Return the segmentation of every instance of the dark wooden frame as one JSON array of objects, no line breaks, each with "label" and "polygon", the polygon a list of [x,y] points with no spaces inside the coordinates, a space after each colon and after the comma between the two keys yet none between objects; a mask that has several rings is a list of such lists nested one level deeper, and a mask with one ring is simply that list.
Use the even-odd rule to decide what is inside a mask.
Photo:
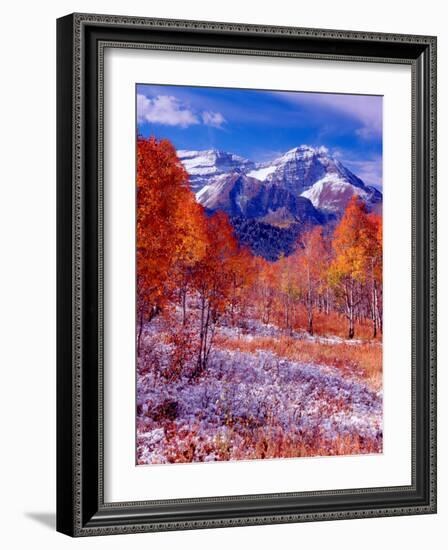
[{"label": "dark wooden frame", "polygon": [[[57,530],[72,536],[79,536],[291,522],[432,513],[436,511],[436,127],[436,38],[432,37],[189,21],[167,20],[84,14],[73,14],[57,21],[57,159],[58,306],[57,401]],[[408,64],[412,66],[412,187],[413,231],[412,286],[413,290],[412,429],[412,485],[403,487],[237,496],[156,502],[104,503],[102,472],[102,345],[103,301],[102,272],[103,237],[102,214],[102,59],[104,48],[112,46],[229,53]]]}]

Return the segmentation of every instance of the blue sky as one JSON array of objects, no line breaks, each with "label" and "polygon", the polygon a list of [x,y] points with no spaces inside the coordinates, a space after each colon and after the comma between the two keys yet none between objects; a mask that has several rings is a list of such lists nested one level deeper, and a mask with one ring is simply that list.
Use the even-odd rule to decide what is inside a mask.
[{"label": "blue sky", "polygon": [[257,162],[268,161],[294,147],[304,144],[312,146],[326,146],[331,153],[368,184],[382,188],[382,97],[378,96],[276,91],[139,84],[137,88],[137,122],[139,135],[169,139],[177,149],[201,150],[215,148],[238,154]]}]

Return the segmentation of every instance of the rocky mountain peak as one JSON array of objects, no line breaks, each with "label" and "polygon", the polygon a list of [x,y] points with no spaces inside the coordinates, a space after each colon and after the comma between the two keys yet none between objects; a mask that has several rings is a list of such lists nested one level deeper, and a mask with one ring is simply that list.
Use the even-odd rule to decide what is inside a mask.
[{"label": "rocky mountain peak", "polygon": [[[270,242],[269,259],[275,256],[274,240],[280,238],[278,253],[288,253],[285,241],[290,246],[299,232],[312,225],[323,224],[342,216],[351,197],[356,194],[365,202],[369,210],[381,211],[382,193],[375,188],[367,185],[339,161],[332,156],[327,148],[301,145],[287,151],[271,161],[258,164],[241,156],[215,149],[203,151],[178,151],[178,155],[190,176],[190,184],[198,202],[210,212],[221,210],[228,214],[243,242],[251,242],[257,248],[256,238],[262,235]],[[270,227],[275,229],[275,238],[270,233]]]}]

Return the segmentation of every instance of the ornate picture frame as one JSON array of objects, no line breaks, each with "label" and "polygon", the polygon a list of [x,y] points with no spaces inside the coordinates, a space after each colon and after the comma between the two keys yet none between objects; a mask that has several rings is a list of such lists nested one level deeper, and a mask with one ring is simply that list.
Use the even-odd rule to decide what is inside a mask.
[{"label": "ornate picture frame", "polygon": [[[58,297],[57,316],[57,530],[71,536],[82,536],[342,519],[436,513],[436,37],[283,27],[86,14],[72,14],[57,20],[57,232],[57,289]],[[412,167],[412,298],[412,396],[412,481],[410,485],[296,492],[287,492],[157,500],[148,495],[144,501],[106,502],[104,496],[104,214],[104,51],[111,47],[133,50],[148,49],[175,52],[230,54],[281,58],[406,65],[412,70]]]}]

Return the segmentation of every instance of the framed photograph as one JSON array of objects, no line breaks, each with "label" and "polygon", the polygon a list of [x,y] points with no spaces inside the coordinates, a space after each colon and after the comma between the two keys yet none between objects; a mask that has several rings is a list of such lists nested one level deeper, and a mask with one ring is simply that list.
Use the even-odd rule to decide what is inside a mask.
[{"label": "framed photograph", "polygon": [[57,530],[75,536],[436,513],[436,37],[81,14],[72,14],[57,20],[58,120],[58,450]]}]

